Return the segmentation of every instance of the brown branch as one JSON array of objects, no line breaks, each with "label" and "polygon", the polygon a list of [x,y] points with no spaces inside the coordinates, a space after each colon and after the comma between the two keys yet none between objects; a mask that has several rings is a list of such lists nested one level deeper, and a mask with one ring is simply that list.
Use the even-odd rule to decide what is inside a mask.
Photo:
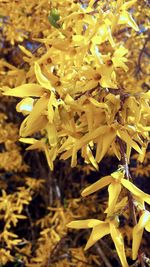
[{"label": "brown branch", "polygon": [[112,250],[108,244],[102,239],[101,239],[98,241],[102,247],[107,253],[107,257],[111,259],[115,259],[118,263],[119,264],[117,253],[114,251],[112,251]]},{"label": "brown branch", "polygon": [[141,63],[142,57],[145,52],[146,45],[147,45],[150,39],[150,33],[145,40],[142,48],[139,54],[137,64],[136,76],[137,76],[139,72],[143,72],[143,74],[147,74],[142,71]]},{"label": "brown branch", "polygon": [[98,244],[99,243],[95,244],[95,247],[97,252],[104,263],[106,267],[112,267],[112,266],[109,261],[107,257],[101,248]]},{"label": "brown branch", "polygon": [[28,205],[25,209],[26,214],[27,214],[30,225],[31,233],[32,242],[35,243],[35,237],[34,226],[32,218],[28,208]]},{"label": "brown branch", "polygon": [[[125,148],[125,143],[119,138],[118,137],[118,141],[120,148],[121,157],[122,163],[125,169],[126,177],[127,180],[132,181],[131,174],[130,176],[129,168],[127,160],[127,158],[125,150],[126,146]],[[128,198],[129,204],[130,220],[131,223],[134,227],[137,223],[136,215],[135,211],[135,208],[133,200],[133,197],[130,191],[128,191]]]}]

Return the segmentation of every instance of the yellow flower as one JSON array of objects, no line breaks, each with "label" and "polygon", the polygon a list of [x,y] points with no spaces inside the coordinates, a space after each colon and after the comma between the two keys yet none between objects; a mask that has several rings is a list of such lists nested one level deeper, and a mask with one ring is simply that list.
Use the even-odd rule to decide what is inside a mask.
[{"label": "yellow flower", "polygon": [[[46,158],[49,166],[52,171],[54,167],[53,161],[56,159],[57,153],[57,147],[55,145],[50,148],[46,141],[46,139],[44,138],[40,140],[37,140],[33,138],[20,138],[20,141],[24,143],[30,144],[30,146],[25,150],[30,150],[39,149],[41,151],[45,152]],[[55,136],[52,135],[50,138],[51,142],[55,144],[56,140],[55,141]]]},{"label": "yellow flower", "polygon": [[9,250],[6,250],[2,248],[0,250],[0,264],[4,266],[8,261],[13,261],[14,259],[15,258],[11,255]]},{"label": "yellow flower", "polygon": [[144,227],[146,231],[150,232],[150,212],[149,212],[146,210],[145,210],[139,220],[138,224],[135,225],[133,229],[133,233],[132,250],[132,259],[135,260],[136,260],[138,253],[139,248],[141,241],[144,229]]},{"label": "yellow flower", "polygon": [[110,25],[111,23],[107,18],[105,21],[105,24],[103,24],[99,27],[97,32],[93,38],[92,37],[92,42],[94,45],[97,44],[98,44],[98,45],[107,41],[107,39],[110,43],[112,47],[115,47],[115,44],[112,36],[111,33]]},{"label": "yellow flower", "polygon": [[[143,151],[142,150],[137,143],[138,142],[135,142],[131,136],[132,136],[132,134],[130,135],[127,130],[125,127],[121,127],[123,128],[120,128],[117,132],[118,137],[124,141],[126,143],[127,147],[126,151],[128,163],[129,163],[130,156],[131,150],[131,148],[135,149],[139,154],[143,155]],[[133,130],[129,127],[127,126],[126,128],[127,128],[128,127],[128,130],[132,130],[131,131]],[[134,127],[133,128],[134,130]]]},{"label": "yellow flower", "polygon": [[119,22],[119,24],[127,24],[136,31],[139,31],[139,29],[136,23],[129,12],[125,11],[122,11],[120,15]]},{"label": "yellow flower", "polygon": [[34,106],[32,111],[31,112],[25,119],[21,125],[20,130],[20,134],[23,138],[24,137],[28,136],[44,128],[46,125],[48,121],[47,116],[46,118],[45,111],[47,110],[47,106],[49,101],[49,98],[47,94],[45,94],[39,99],[38,99]]},{"label": "yellow flower", "polygon": [[127,62],[127,58],[123,56],[128,53],[128,50],[122,46],[120,46],[120,47],[116,49],[112,58],[112,61],[115,68],[119,67],[124,69],[126,72],[128,69],[128,68],[124,62]]},{"label": "yellow flower", "polygon": [[106,235],[110,234],[115,246],[117,252],[123,267],[128,267],[128,264],[126,258],[124,246],[124,241],[122,236],[120,232],[117,228],[117,226],[115,220],[109,221],[111,220],[102,221],[95,219],[87,219],[89,220],[85,220],[73,221],[66,225],[70,228],[81,229],[88,228],[92,228],[92,231],[85,248],[86,251],[88,249],[93,245],[100,239]]},{"label": "yellow flower", "polygon": [[[42,129],[47,125],[48,121],[53,122],[54,113],[53,106],[56,108],[57,106],[61,104],[61,102],[57,103],[55,96],[55,90],[52,86],[49,80],[42,74],[41,69],[37,62],[35,62],[35,69],[34,67],[36,77],[39,84],[31,83],[22,85],[15,88],[6,90],[3,94],[6,95],[10,95],[12,96],[24,98],[17,106],[17,111],[21,112],[24,114],[29,114],[25,119],[22,124],[20,128],[20,134],[23,138],[24,137],[28,136]],[[32,97],[39,97],[39,99],[35,101]],[[48,109],[48,113],[47,115],[47,111]]]},{"label": "yellow flower", "polygon": [[134,184],[124,178],[125,174],[122,170],[119,170],[115,172],[108,176],[103,177],[99,180],[83,190],[81,194],[84,197],[97,191],[103,188],[108,185],[109,185],[108,189],[109,195],[108,209],[107,210],[108,216],[111,216],[113,213],[118,198],[121,191],[121,185],[122,185],[130,191],[133,195],[133,196],[137,197],[141,200],[149,204],[150,204],[150,195],[149,195],[145,193],[134,185]]},{"label": "yellow flower", "polygon": [[17,87],[13,89],[9,89],[3,92],[3,95],[12,96],[22,98],[34,96],[35,97],[40,97],[44,94],[45,90],[39,85],[34,83],[28,83],[30,84],[25,84]]}]

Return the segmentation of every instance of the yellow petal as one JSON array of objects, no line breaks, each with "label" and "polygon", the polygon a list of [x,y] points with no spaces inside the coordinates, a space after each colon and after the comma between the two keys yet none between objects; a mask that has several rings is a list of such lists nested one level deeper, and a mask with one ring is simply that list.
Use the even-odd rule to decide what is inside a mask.
[{"label": "yellow petal", "polygon": [[136,150],[138,153],[143,154],[142,150],[140,148],[136,142],[132,140],[132,139],[127,132],[127,131],[118,130],[118,131],[117,135],[125,142]]},{"label": "yellow petal", "polygon": [[145,227],[145,230],[149,232],[150,232],[150,219]]},{"label": "yellow petal", "polygon": [[47,145],[45,145],[44,148],[45,153],[48,164],[51,171],[53,171],[54,167],[52,156],[49,149]]},{"label": "yellow petal", "polygon": [[85,112],[87,120],[88,127],[88,131],[91,133],[93,130],[93,111],[92,107],[88,109],[85,111]]},{"label": "yellow petal", "polygon": [[138,161],[140,161],[140,163],[143,163],[145,157],[147,146],[143,146],[145,147],[142,147],[142,150],[143,154],[140,154],[138,157]]},{"label": "yellow petal", "polygon": [[32,57],[33,56],[32,53],[23,46],[22,45],[18,45],[22,52],[29,57]]},{"label": "yellow petal", "polygon": [[129,1],[125,3],[120,7],[125,10],[126,10],[133,6],[137,1],[138,0],[132,0],[130,1]]},{"label": "yellow petal", "polygon": [[18,97],[22,98],[26,97],[31,96],[39,97],[43,95],[44,91],[41,87],[40,85],[32,83],[28,83],[30,84],[25,84],[17,87],[13,89],[9,89],[4,92],[3,94],[5,95]]},{"label": "yellow petal", "polygon": [[92,228],[101,223],[101,221],[96,219],[89,219],[85,220],[81,220],[73,221],[67,224],[67,227],[71,228],[80,229],[88,228]]},{"label": "yellow petal", "polygon": [[87,144],[92,140],[97,138],[106,132],[108,128],[108,126],[104,125],[105,126],[101,126],[95,129],[90,133],[85,134],[84,136],[79,139],[80,140],[76,142],[76,145],[78,150],[83,146]]},{"label": "yellow petal", "polygon": [[123,238],[119,230],[116,228],[114,223],[112,222],[110,222],[110,233],[113,241],[116,248],[116,250],[122,265],[122,267],[127,267],[129,266],[127,262],[125,253],[124,242]]},{"label": "yellow petal", "polygon": [[21,125],[20,130],[20,135],[23,137],[25,137],[32,134],[33,133],[37,131],[40,131],[47,123],[47,119],[45,115],[43,115],[45,110],[47,109],[48,99],[48,97],[44,95],[44,96],[39,99],[36,103],[32,111],[28,117],[26,118],[25,119]]},{"label": "yellow petal", "polygon": [[115,139],[112,143],[111,147],[112,147],[113,152],[120,162],[121,158],[121,155],[119,149],[119,148],[115,142]]},{"label": "yellow petal", "polygon": [[77,153],[78,149],[77,148],[75,144],[72,150],[72,155],[71,162],[71,166],[72,168],[76,166],[77,164]]},{"label": "yellow petal", "polygon": [[[114,210],[114,214],[117,214],[118,213],[125,208],[126,205],[127,207],[128,202],[128,198],[126,197],[124,197],[121,201],[116,204]],[[104,212],[104,213],[108,213],[108,207]]]},{"label": "yellow petal", "polygon": [[95,159],[89,146],[87,144],[86,149],[86,155],[88,158],[91,164],[92,164],[97,171],[99,168],[97,163]]},{"label": "yellow petal", "polygon": [[88,100],[95,106],[101,108],[108,109],[108,107],[106,103],[101,103],[94,99],[95,98],[89,97]]},{"label": "yellow petal", "polygon": [[[132,150],[131,146],[127,143],[127,148],[126,152],[127,158],[127,163],[129,164],[130,163],[130,159],[131,151]],[[140,153],[140,155],[141,155],[141,154]]]},{"label": "yellow petal", "polygon": [[124,56],[127,52],[128,54],[128,50],[122,46],[121,46],[115,50],[113,58],[112,57],[113,64],[115,68],[119,67],[123,68],[126,72],[128,69],[128,68],[125,64],[124,62],[128,61],[127,60]]},{"label": "yellow petal", "polygon": [[125,175],[125,171],[119,170],[116,171],[112,173],[111,172],[111,176],[116,180],[120,180],[123,179]]},{"label": "yellow petal", "polygon": [[110,223],[104,222],[99,222],[99,224],[94,227],[91,234],[85,247],[85,250],[89,249],[92,245],[93,245],[100,239],[106,235],[108,235],[110,233],[109,224]]},{"label": "yellow petal", "polygon": [[132,259],[135,260],[136,260],[138,252],[142,237],[144,229],[144,228],[148,222],[149,220],[150,222],[150,213],[147,211],[146,210],[140,218],[138,224],[134,226],[133,230],[133,234],[132,249]]},{"label": "yellow petal", "polygon": [[[25,149],[28,150],[33,150],[37,149],[41,151],[44,151],[45,147],[45,142],[42,140],[37,140],[32,142],[34,143],[31,143],[32,141],[32,139],[30,143],[29,142],[27,143],[31,144],[30,146]],[[31,139],[29,138],[20,138],[24,140],[25,139]]]},{"label": "yellow petal", "polygon": [[107,29],[108,39],[112,47],[115,47],[115,43],[112,36],[110,27],[107,27]]},{"label": "yellow petal", "polygon": [[115,207],[120,193],[121,191],[121,187],[120,183],[114,182],[115,183],[111,183],[108,188],[109,197],[108,206],[107,213],[108,215],[106,216],[112,216],[112,215],[114,212]]},{"label": "yellow petal", "polygon": [[124,187],[125,187],[136,196],[150,205],[150,195],[149,195],[145,193],[137,187],[132,183],[129,181],[125,179],[122,179],[121,182]]},{"label": "yellow petal", "polygon": [[52,89],[52,86],[49,80],[42,74],[41,69],[38,63],[36,62],[35,61],[35,65],[34,67],[35,73],[37,80],[42,87],[47,89],[50,90]]},{"label": "yellow petal", "polygon": [[83,197],[84,197],[97,191],[106,186],[112,182],[112,177],[110,176],[106,176],[100,179],[96,182],[91,185],[83,190],[81,194]]},{"label": "yellow petal", "polygon": [[32,135],[34,133],[38,132],[42,130],[46,127],[48,121],[47,120],[46,116],[42,116],[42,114],[38,119],[38,121],[34,121],[33,127],[32,125],[31,127],[32,123],[31,125],[30,122],[24,120],[22,124],[21,125],[20,130],[19,132],[20,136],[24,137]]},{"label": "yellow petal", "polygon": [[55,95],[53,91],[51,91],[51,93],[48,104],[48,118],[50,123],[53,123],[53,119],[54,119],[55,112],[54,109],[55,111],[58,107],[58,106],[62,104],[64,102],[60,101],[58,102]]},{"label": "yellow petal", "polygon": [[33,144],[37,142],[38,140],[34,138],[20,138],[19,141],[25,143],[29,144]]},{"label": "yellow petal", "polygon": [[49,143],[51,146],[56,146],[58,141],[58,136],[56,128],[54,124],[48,123],[47,127],[46,127],[48,135]]},{"label": "yellow petal", "polygon": [[136,260],[137,256],[138,256],[138,252],[139,248],[141,242],[144,229],[141,229],[141,230],[137,232],[136,227],[136,225],[133,230],[133,234],[132,249],[132,259],[135,260]]},{"label": "yellow petal", "polygon": [[103,136],[99,139],[102,139],[98,142],[101,142],[101,145],[99,150],[97,146],[96,155],[96,161],[99,162],[100,162],[105,155],[108,150],[110,147],[110,146],[114,140],[116,136],[116,131],[112,128],[110,128],[106,134],[102,135]]},{"label": "yellow petal", "polygon": [[119,24],[127,24],[131,27],[136,31],[139,31],[139,29],[136,23],[129,12],[125,11],[123,11],[120,16],[119,20]]}]

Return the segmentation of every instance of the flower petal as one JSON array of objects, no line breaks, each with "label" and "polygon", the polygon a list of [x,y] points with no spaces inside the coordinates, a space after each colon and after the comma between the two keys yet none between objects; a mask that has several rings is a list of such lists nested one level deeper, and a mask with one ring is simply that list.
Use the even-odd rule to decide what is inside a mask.
[{"label": "flower petal", "polygon": [[85,220],[81,220],[73,221],[67,224],[67,227],[71,228],[80,229],[88,228],[92,228],[101,223],[101,221],[96,219],[89,219]]},{"label": "flower petal", "polygon": [[150,195],[149,195],[145,193],[137,187],[132,183],[129,181],[125,179],[122,179],[121,182],[124,187],[125,187],[136,196],[140,198],[142,200],[143,200],[150,205]]},{"label": "flower petal", "polygon": [[124,245],[124,241],[122,236],[119,230],[118,230],[113,222],[110,222],[110,233],[113,241],[116,248],[116,250],[120,260],[123,267],[128,267],[128,264],[126,258]]},{"label": "flower petal", "polygon": [[136,142],[132,140],[132,139],[128,133],[127,132],[127,131],[118,130],[118,131],[117,135],[125,142],[136,150],[139,154],[143,154],[142,150],[140,148]]},{"label": "flower petal", "polygon": [[91,185],[83,190],[81,194],[83,197],[84,197],[97,191],[106,186],[112,182],[112,177],[110,176],[106,176],[102,178],[101,178],[96,182]]},{"label": "flower petal", "polygon": [[53,163],[56,158],[57,154],[57,147],[52,147],[50,150],[47,145],[45,145],[44,150],[46,157],[47,161],[51,171],[53,171],[54,167],[54,164]]},{"label": "flower petal", "polygon": [[147,211],[146,210],[140,218],[138,224],[134,226],[133,230],[133,234],[132,249],[132,259],[135,260],[136,260],[138,252],[142,237],[144,229],[146,225],[150,219],[150,213]]},{"label": "flower petal", "polygon": [[130,8],[131,8],[131,6],[135,4],[137,1],[138,0],[133,0],[129,1],[125,3],[120,7],[125,10],[126,10]]},{"label": "flower petal", "polygon": [[46,127],[48,135],[49,143],[52,147],[57,145],[58,140],[58,136],[57,131],[55,125],[55,124],[48,123],[47,127]]},{"label": "flower petal", "polygon": [[18,97],[22,98],[32,96],[39,97],[43,95],[44,91],[41,87],[40,85],[33,83],[28,83],[30,84],[25,84],[17,87],[13,89],[9,89],[4,92],[3,91],[3,95],[14,96],[14,97]]},{"label": "flower petal", "polygon": [[119,24],[127,24],[131,27],[136,31],[139,31],[139,29],[136,23],[129,12],[125,11],[123,11],[120,16],[119,20]]},{"label": "flower petal", "polygon": [[44,96],[37,100],[37,101],[31,113],[25,119],[21,125],[20,130],[20,135],[23,137],[25,137],[32,134],[33,133],[42,129],[47,123],[47,119],[45,115],[44,116],[44,112],[47,108],[48,100],[48,98],[45,94]]},{"label": "flower petal", "polygon": [[100,162],[105,155],[108,150],[110,147],[110,146],[114,140],[116,136],[116,130],[111,127],[110,128],[106,133],[107,134],[102,135],[99,142],[101,143],[101,147],[100,147],[101,149],[99,150],[97,146],[96,155],[96,161],[99,162]]},{"label": "flower petal", "polygon": [[34,138],[20,138],[19,141],[27,144],[35,144],[38,140]]},{"label": "flower petal", "polygon": [[111,183],[108,188],[109,196],[108,207],[107,212],[107,216],[111,216],[114,212],[114,209],[120,193],[121,191],[121,187],[120,183],[114,182],[115,183]]},{"label": "flower petal", "polygon": [[87,160],[88,159],[87,163],[91,163],[97,171],[99,168],[97,163],[95,159],[89,146],[88,144],[86,147],[85,145],[85,150],[83,146],[82,152],[83,150],[82,156]]},{"label": "flower petal", "polygon": [[35,65],[34,67],[35,73],[37,80],[42,87],[47,89],[50,90],[52,89],[52,86],[49,80],[42,74],[41,69],[38,63],[36,62],[35,61]]},{"label": "flower petal", "polygon": [[108,235],[110,233],[109,224],[110,223],[105,222],[101,222],[103,221],[99,222],[99,224],[94,227],[91,234],[85,247],[85,250],[89,249],[92,245],[93,245],[100,239],[106,235]]}]

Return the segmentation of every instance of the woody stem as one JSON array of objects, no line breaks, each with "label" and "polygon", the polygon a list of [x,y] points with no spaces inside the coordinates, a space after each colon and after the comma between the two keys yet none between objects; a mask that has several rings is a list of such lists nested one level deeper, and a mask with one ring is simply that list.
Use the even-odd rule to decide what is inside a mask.
[{"label": "woody stem", "polygon": [[[132,178],[130,174],[127,158],[125,150],[126,146],[125,148],[125,143],[120,139],[118,139],[118,144],[119,142],[121,156],[122,164],[124,165],[126,177],[127,180],[132,181]],[[133,200],[133,197],[130,191],[128,191],[128,197],[129,207],[130,217],[130,221],[133,226],[135,226],[137,223],[135,208]]]}]

